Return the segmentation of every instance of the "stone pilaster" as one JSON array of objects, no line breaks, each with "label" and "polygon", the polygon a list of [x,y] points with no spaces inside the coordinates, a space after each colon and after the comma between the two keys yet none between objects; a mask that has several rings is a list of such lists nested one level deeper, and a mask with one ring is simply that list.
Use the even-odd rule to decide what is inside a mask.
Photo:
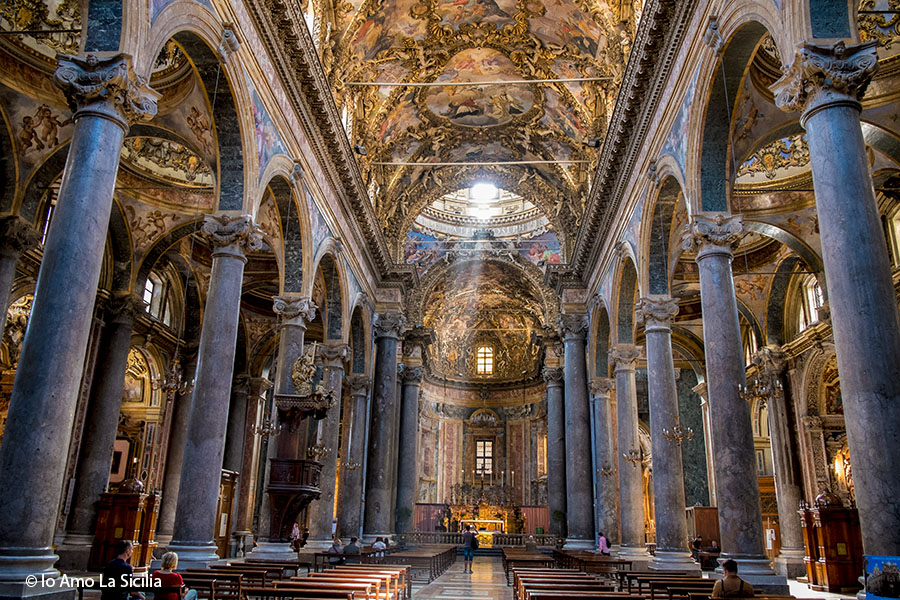
[{"label": "stone pilaster", "polygon": [[341,489],[341,500],[339,506],[339,530],[342,537],[356,536],[361,537],[362,533],[363,467],[365,462],[366,418],[368,411],[368,395],[371,384],[369,376],[362,374],[352,374],[347,377],[350,395],[349,410],[350,425],[348,433],[348,449],[346,459],[342,466],[344,473]]},{"label": "stone pilaster", "polygon": [[716,452],[714,463],[716,475],[717,501],[723,557],[731,557],[739,562],[742,575],[755,586],[760,585],[767,591],[778,594],[787,589],[785,578],[776,576],[765,556],[759,490],[756,477],[746,475],[757,473],[749,407],[739,394],[745,382],[745,368],[731,264],[735,248],[743,233],[742,216],[706,213],[694,215],[683,236],[683,249],[697,252],[696,259],[700,273],[701,299],[712,439]]},{"label": "stone pilaster", "polygon": [[896,385],[900,372],[900,322],[887,249],[884,240],[864,140],[860,126],[860,100],[877,67],[878,58],[874,42],[857,46],[800,44],[786,75],[772,86],[778,105],[787,110],[802,111],[801,122],[807,133],[831,315],[857,503],[866,554],[900,556],[900,465],[900,453],[884,449],[900,447],[900,391]]},{"label": "stone pilaster", "polygon": [[759,375],[767,384],[773,395],[767,398],[769,427],[775,474],[776,498],[778,509],[781,546],[779,554],[775,560],[776,570],[785,577],[796,578],[806,573],[804,559],[805,553],[798,510],[802,498],[802,494],[793,456],[790,429],[789,410],[781,383],[786,367],[784,352],[778,346],[766,346],[753,355],[753,363],[759,368]]},{"label": "stone pilaster", "polygon": [[705,445],[707,472],[707,477],[709,488],[709,494],[710,506],[717,506],[717,496],[715,482],[714,458],[715,454],[713,448],[709,413],[708,392],[706,381],[696,384],[692,389],[701,398],[701,412],[703,425]]},{"label": "stone pilaster", "polygon": [[397,409],[397,347],[400,334],[405,324],[405,317],[399,312],[377,313],[374,324],[376,343],[376,357],[367,473],[364,533],[367,541],[379,536],[389,536],[393,533],[394,521],[392,507],[394,499],[393,490],[390,482],[394,466],[390,464],[391,449],[398,439],[395,416]]},{"label": "stone pilaster", "polygon": [[247,407],[249,394],[249,384],[250,378],[249,374],[243,373],[234,376],[232,385],[226,432],[225,448],[222,468],[241,473],[243,452],[246,442],[245,438]]},{"label": "stone pilaster", "polygon": [[563,393],[564,371],[563,367],[544,367],[542,374],[547,390],[547,428],[548,432],[547,447],[548,499],[551,532],[558,537],[565,536],[567,507],[566,467],[565,411]]},{"label": "stone pilaster", "polygon": [[678,301],[667,296],[640,299],[636,308],[636,321],[644,324],[648,375],[655,519],[656,527],[656,551],[649,565],[650,569],[669,570],[699,570],[699,565],[693,562],[688,547],[682,456],[679,442],[673,443],[666,439],[665,431],[673,427],[679,414],[675,372],[671,340],[671,320],[678,312]]},{"label": "stone pilaster", "polygon": [[[647,552],[644,532],[642,480],[638,426],[635,372],[635,364],[641,355],[641,347],[631,344],[618,344],[609,348],[608,362],[614,369],[615,376],[617,419],[618,471],[621,545],[619,556],[630,558],[637,569],[645,566],[650,557]],[[625,457],[635,455],[639,460],[629,460]]]},{"label": "stone pilaster", "polygon": [[588,321],[585,314],[564,314],[559,317],[559,332],[564,342],[564,387],[566,455],[567,520],[568,526],[566,546],[575,549],[591,549],[595,548],[594,535],[591,446],[589,401],[588,397],[585,346]]},{"label": "stone pilaster", "polygon": [[596,512],[596,530],[605,534],[611,545],[619,544],[615,469],[617,464],[614,456],[613,431],[611,416],[610,396],[615,386],[615,380],[608,377],[596,377],[591,380],[591,392],[593,415],[595,448],[596,490],[595,495],[597,507]]},{"label": "stone pilaster", "polygon": [[214,542],[215,522],[209,517],[216,514],[231,392],[232,372],[239,319],[241,291],[246,252],[261,249],[262,234],[249,215],[235,216],[206,216],[201,232],[212,249],[212,270],[201,332],[196,379],[182,471],[181,491],[190,489],[190,494],[181,493],[178,500],[173,537],[168,549],[179,553],[179,564],[186,568],[205,565],[218,559]]},{"label": "stone pilaster", "polygon": [[0,337],[2,337],[5,327],[10,292],[15,279],[16,266],[21,255],[24,251],[38,245],[40,237],[25,220],[15,216],[0,217],[0,310]]},{"label": "stone pilaster", "polygon": [[319,434],[316,442],[326,448],[326,454],[320,459],[323,465],[320,478],[320,497],[310,505],[310,536],[307,547],[327,549],[332,543],[332,526],[334,515],[335,493],[337,481],[337,467],[339,455],[339,434],[342,386],[344,371],[344,364],[349,358],[350,350],[348,345],[337,341],[329,341],[319,347],[319,353],[322,359],[323,369],[322,384],[327,392],[333,393],[334,401],[328,409],[325,418],[319,421]]},{"label": "stone pilaster", "polygon": [[53,566],[57,558],[52,549],[69,444],[99,278],[122,142],[130,123],[155,116],[157,94],[132,71],[130,56],[118,55],[108,59],[61,57],[54,81],[62,88],[73,110],[75,123],[55,212],[44,248],[42,267],[39,273],[33,305],[20,356],[0,453],[0,596],[18,596],[57,592],[56,588],[26,588],[26,576],[55,577],[59,574]]},{"label": "stone pilaster", "polygon": [[243,556],[253,548],[253,537],[252,526],[254,506],[257,491],[260,484],[259,461],[261,438],[256,429],[261,424],[265,414],[266,393],[275,385],[265,377],[252,377],[247,380],[248,393],[244,420],[244,445],[242,449],[239,486],[236,503],[237,509],[233,535],[236,539],[238,555]]},{"label": "stone pilaster", "polygon": [[418,479],[417,459],[419,455],[417,446],[418,434],[419,388],[424,372],[424,366],[405,366],[402,377],[402,398],[399,440],[399,449],[396,520],[396,532],[401,533],[413,532],[414,516]]}]

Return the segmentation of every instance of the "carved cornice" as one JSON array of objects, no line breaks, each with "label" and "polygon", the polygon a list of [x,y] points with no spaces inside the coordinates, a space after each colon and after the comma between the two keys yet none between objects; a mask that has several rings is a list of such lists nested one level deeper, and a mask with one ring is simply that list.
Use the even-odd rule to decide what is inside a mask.
[{"label": "carved cornice", "polygon": [[273,299],[273,311],[282,319],[282,324],[295,325],[303,327],[308,323],[315,319],[316,310],[318,308],[310,298],[299,298],[288,296],[275,296]]},{"label": "carved cornice", "polygon": [[377,313],[373,326],[376,337],[384,337],[398,339],[401,331],[405,326],[407,320],[402,313],[398,312]]},{"label": "carved cornice", "polygon": [[542,376],[547,386],[562,386],[564,379],[564,369],[561,367],[544,367],[542,371]]},{"label": "carved cornice", "polygon": [[17,216],[7,216],[0,219],[0,254],[4,254],[16,258],[23,252],[37,246],[40,242],[40,236],[28,222]]},{"label": "carved cornice", "polygon": [[657,328],[670,329],[672,318],[678,314],[679,309],[678,300],[667,296],[661,297],[649,297],[641,298],[636,305],[635,319],[638,324],[644,324],[647,331]]},{"label": "carved cornice", "polygon": [[309,136],[309,141],[316,159],[324,170],[332,189],[351,214],[355,216],[372,258],[382,278],[387,276],[392,266],[390,254],[344,129],[328,82],[322,67],[299,4],[280,0],[249,0],[246,5],[263,42],[270,55],[278,77],[284,82],[288,98]]},{"label": "carved cornice", "polygon": [[350,390],[350,396],[366,396],[370,387],[370,377],[364,374],[351,374],[345,378]]},{"label": "carved cornice", "polygon": [[615,386],[615,379],[608,377],[596,377],[591,379],[590,384],[590,391],[592,395],[598,398],[609,398],[611,392]]},{"label": "carved cornice", "polygon": [[613,366],[615,370],[630,369],[634,369],[635,362],[641,357],[641,347],[633,344],[617,344],[610,347],[608,353],[608,359],[609,365]]},{"label": "carved cornice", "polygon": [[878,59],[875,41],[847,47],[842,41],[830,46],[824,46],[806,43],[798,44],[793,64],[786,68],[784,76],[771,86],[776,104],[785,111],[803,111],[802,123],[814,112],[834,103],[851,103],[857,106],[878,67]]},{"label": "carved cornice", "polygon": [[575,275],[583,280],[587,266],[595,263],[614,222],[620,218],[625,189],[637,157],[649,135],[649,130],[667,81],[698,0],[651,0],[645,4],[623,80],[604,142],[602,151],[570,265]]},{"label": "carved cornice", "polygon": [[162,96],[150,88],[148,82],[133,71],[131,55],[120,54],[110,58],[101,59],[91,54],[84,58],[59,54],[59,66],[54,75],[53,81],[64,93],[70,107],[75,114],[90,112],[115,120],[125,129],[136,122],[153,118],[157,112],[157,100]]},{"label": "carved cornice", "polygon": [[686,251],[694,251],[701,253],[715,249],[726,250],[730,253],[740,241],[743,231],[742,215],[730,215],[721,213],[694,215],[690,223],[685,225],[682,237],[682,249]]},{"label": "carved cornice", "polygon": [[248,251],[261,249],[263,241],[261,228],[254,224],[250,215],[231,216],[227,215],[206,215],[200,233],[213,249],[214,254],[220,251],[243,256]]}]

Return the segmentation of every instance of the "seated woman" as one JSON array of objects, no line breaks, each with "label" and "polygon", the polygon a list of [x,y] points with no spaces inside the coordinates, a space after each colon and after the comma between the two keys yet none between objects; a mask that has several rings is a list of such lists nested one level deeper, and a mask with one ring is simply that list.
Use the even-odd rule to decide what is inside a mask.
[{"label": "seated woman", "polygon": [[197,590],[193,589],[189,589],[184,586],[183,580],[180,574],[174,572],[177,567],[178,559],[178,555],[173,552],[166,552],[161,559],[161,568],[152,574],[152,578],[160,581],[160,586],[166,588],[173,588],[181,592],[171,592],[160,594],[154,594],[155,600],[179,600],[180,597],[186,600],[196,600],[197,596]]}]

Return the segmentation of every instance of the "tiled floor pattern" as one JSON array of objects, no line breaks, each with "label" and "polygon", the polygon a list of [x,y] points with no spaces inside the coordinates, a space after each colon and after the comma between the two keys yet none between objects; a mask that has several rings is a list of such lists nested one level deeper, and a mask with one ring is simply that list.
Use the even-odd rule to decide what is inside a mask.
[{"label": "tiled floor pattern", "polygon": [[463,562],[460,557],[444,574],[428,585],[413,587],[413,599],[418,600],[513,600],[512,588],[506,585],[506,581],[500,557],[477,557],[474,563],[472,574],[463,573]]}]

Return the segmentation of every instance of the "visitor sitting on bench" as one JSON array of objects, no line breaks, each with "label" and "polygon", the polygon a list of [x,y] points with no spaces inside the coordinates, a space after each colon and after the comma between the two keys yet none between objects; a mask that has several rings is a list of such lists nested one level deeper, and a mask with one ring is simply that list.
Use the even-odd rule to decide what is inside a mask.
[{"label": "visitor sitting on bench", "polygon": [[734,560],[728,559],[721,564],[725,575],[723,579],[715,582],[711,596],[713,598],[750,598],[754,596],[754,591],[752,585],[742,580],[738,575],[738,565]]},{"label": "visitor sitting on bench", "polygon": [[360,548],[357,543],[357,537],[351,537],[350,543],[343,548],[343,553],[345,557],[345,564],[359,563],[359,557],[361,553]]},{"label": "visitor sitting on bench", "polygon": [[[343,555],[343,548],[341,540],[339,538],[335,538],[333,543],[327,552],[328,554],[337,555]],[[333,565],[339,565],[344,564],[344,558],[341,556],[336,556],[332,557],[329,557],[328,562]]]}]

